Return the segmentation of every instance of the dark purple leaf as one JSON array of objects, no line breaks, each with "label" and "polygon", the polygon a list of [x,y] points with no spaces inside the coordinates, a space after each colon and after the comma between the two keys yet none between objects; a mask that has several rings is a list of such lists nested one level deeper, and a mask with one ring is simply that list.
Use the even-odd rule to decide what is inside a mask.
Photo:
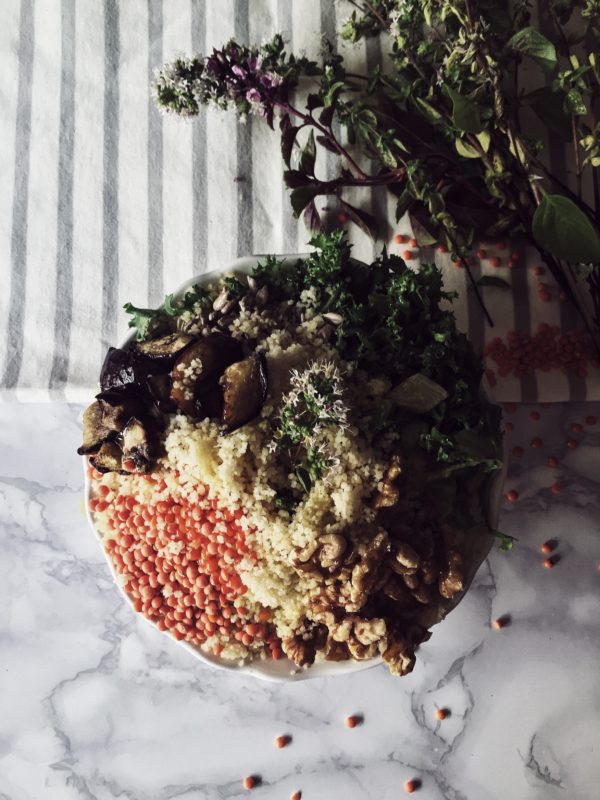
[{"label": "dark purple leaf", "polygon": [[301,171],[297,170],[288,170],[283,172],[284,181],[287,187],[293,189],[306,186],[307,184],[311,183],[311,179]]},{"label": "dark purple leaf", "polygon": [[319,122],[326,127],[330,127],[333,119],[334,111],[334,106],[330,106],[324,109],[321,113],[319,117]]},{"label": "dark purple leaf", "polygon": [[321,219],[316,207],[314,200],[305,207],[303,214],[304,223],[309,230],[313,232],[320,232],[323,228]]},{"label": "dark purple leaf", "polygon": [[307,141],[301,153],[299,163],[299,170],[308,175],[314,176],[314,169],[316,157],[316,150],[314,132],[311,130]]},{"label": "dark purple leaf", "polygon": [[290,196],[291,202],[295,217],[299,217],[309,203],[311,203],[317,195],[321,193],[321,184],[316,182],[311,185],[307,185],[293,190]]},{"label": "dark purple leaf", "polygon": [[378,225],[377,221],[370,213],[351,205],[345,201],[340,200],[340,204],[347,215],[363,232],[373,239],[377,238]]},{"label": "dark purple leaf", "polygon": [[323,102],[318,94],[309,94],[307,98],[306,105],[309,111],[312,111],[317,108],[323,106]]},{"label": "dark purple leaf", "polygon": [[340,155],[336,147],[331,140],[326,137],[327,136],[319,135],[316,137],[316,141],[322,146],[329,151],[338,155]]},{"label": "dark purple leaf", "polygon": [[285,130],[282,130],[281,141],[281,152],[285,164],[289,167],[293,148],[299,128],[291,125],[288,125]]}]

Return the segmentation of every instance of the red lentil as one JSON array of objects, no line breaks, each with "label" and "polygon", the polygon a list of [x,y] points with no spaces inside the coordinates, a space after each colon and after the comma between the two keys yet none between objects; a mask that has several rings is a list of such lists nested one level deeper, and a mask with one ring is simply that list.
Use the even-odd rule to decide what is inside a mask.
[{"label": "red lentil", "polygon": [[558,459],[554,456],[552,455],[548,457],[547,462],[547,466],[552,468],[556,468],[558,465]]},{"label": "red lentil", "polygon": [[414,248],[415,248],[419,247],[418,242],[415,238],[410,238],[408,241],[408,243],[409,247]]},{"label": "red lentil", "polygon": [[532,420],[535,421],[539,421],[541,416],[539,411],[532,410],[529,415]]},{"label": "red lentil", "polygon": [[508,421],[505,424],[505,431],[508,433],[512,433],[514,430],[514,426],[512,422]]},{"label": "red lentil", "polygon": [[421,785],[420,781],[416,779],[407,780],[404,784],[404,791],[407,793],[412,793],[419,789]]},{"label": "red lentil", "polygon": [[570,427],[572,433],[581,433],[583,430],[583,425],[579,423],[572,423]]},{"label": "red lentil", "polygon": [[346,718],[345,723],[346,727],[351,728],[355,728],[361,721],[361,717],[357,715],[351,715]]},{"label": "red lentil", "polygon": [[540,549],[543,554],[548,555],[552,553],[556,548],[557,544],[555,540],[548,540],[541,545]]},{"label": "red lentil", "polygon": [[301,800],[302,795],[301,791],[295,791],[291,796],[290,800]]},{"label": "red lentil", "polygon": [[593,426],[597,424],[597,419],[594,415],[591,415],[587,416],[585,421],[588,426]]},{"label": "red lentil", "polygon": [[477,250],[476,254],[477,258],[482,259],[488,258],[487,257],[487,252],[485,249],[481,248],[482,249]]},{"label": "red lentil", "polygon": [[338,221],[343,224],[347,222],[348,218],[347,214],[344,212],[340,212],[337,216]]},{"label": "red lentil", "polygon": [[556,555],[548,558],[543,561],[543,564],[544,568],[548,569],[552,569],[558,563],[559,557]]},{"label": "red lentil", "polygon": [[402,234],[397,234],[394,236],[394,240],[396,244],[403,244],[407,242],[408,238],[406,235]]},{"label": "red lentil", "polygon": [[279,749],[285,748],[291,741],[290,737],[286,735],[281,735],[283,736],[278,736],[275,740],[275,746]]},{"label": "red lentil", "polygon": [[402,251],[402,258],[406,261],[414,259],[416,255],[412,250],[406,250]]},{"label": "red lentil", "polygon": [[539,449],[543,446],[543,442],[541,438],[539,437],[534,437],[531,441],[530,446],[535,449]]},{"label": "red lentil", "polygon": [[538,369],[545,372],[559,370],[566,374],[571,374],[586,377],[590,366],[598,366],[598,360],[590,336],[583,330],[571,330],[561,334],[560,327],[541,322],[533,336],[528,332],[509,331],[505,340],[496,337],[487,343],[483,354],[496,365],[500,378],[510,374],[518,378]]},{"label": "red lentil", "polygon": [[447,709],[443,708],[437,708],[435,714],[436,719],[441,721],[445,720],[448,715],[448,713]]},{"label": "red lentil", "polygon": [[566,444],[569,449],[576,449],[578,446],[578,441],[575,439],[571,438],[567,440]]},{"label": "red lentil", "polygon": [[503,261],[499,258],[497,257],[493,257],[489,259],[489,263],[491,267],[497,268],[501,266]]},{"label": "red lentil", "polygon": [[492,625],[496,630],[501,630],[509,624],[510,619],[506,615],[493,620]]},{"label": "red lentil", "polygon": [[515,502],[519,499],[519,495],[517,491],[513,489],[509,490],[506,494],[506,499],[510,502]]},{"label": "red lentil", "polygon": [[514,457],[519,458],[523,457],[524,453],[524,449],[523,448],[519,446],[514,446],[516,447],[513,447],[511,452]]},{"label": "red lentil", "polygon": [[558,481],[551,486],[551,490],[553,494],[558,494],[562,492],[563,486]]},{"label": "red lentil", "polygon": [[[105,547],[136,610],[153,620],[161,630],[169,630],[175,638],[200,647],[213,637],[209,644],[214,655],[220,655],[226,645],[235,640],[259,650],[264,649],[275,658],[281,658],[280,642],[268,627],[271,612],[265,609],[260,620],[253,618],[247,608],[236,605],[236,599],[246,592],[237,568],[249,549],[245,533],[236,520],[242,515],[219,507],[219,499],[207,500],[205,487],[200,487],[194,506],[184,495],[141,503],[132,495],[114,497],[100,484],[95,493],[104,500],[93,499],[89,506],[97,513],[105,513],[117,532],[115,538],[106,540]],[[163,493],[167,484],[161,481],[156,488]],[[218,552],[226,556],[219,559]]]},{"label": "red lentil", "polygon": [[257,784],[257,779],[253,776],[248,776],[243,779],[243,787],[248,790],[254,789]]}]

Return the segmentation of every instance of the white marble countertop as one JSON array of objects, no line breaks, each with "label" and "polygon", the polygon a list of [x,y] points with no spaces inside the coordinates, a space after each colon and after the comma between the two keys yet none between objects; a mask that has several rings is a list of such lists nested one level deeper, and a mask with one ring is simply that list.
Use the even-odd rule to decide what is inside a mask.
[{"label": "white marble countertop", "polygon": [[[600,795],[600,763],[600,533],[600,423],[571,435],[570,424],[594,413],[600,419],[600,405],[541,407],[541,421],[531,421],[528,406],[506,417],[516,425],[508,446],[523,445],[526,455],[511,460],[508,486],[521,494],[517,503],[505,505],[500,527],[520,540],[510,554],[494,551],[464,601],[420,651],[415,673],[403,679],[392,678],[383,667],[344,677],[284,685],[266,684],[206,668],[131,612],[110,578],[108,568],[82,513],[82,472],[75,450],[79,439],[78,406],[0,406],[0,585],[4,601],[0,624],[0,800],[210,800],[251,796],[257,800],[286,799],[298,789],[304,799],[385,800],[402,797],[406,779],[420,778],[419,800],[590,800]],[[543,569],[540,544],[556,537],[560,562],[552,569]],[[251,793],[241,788],[243,776],[260,775],[263,783]],[[364,714],[363,724],[351,730],[343,726],[347,714]],[[507,613],[512,621],[504,630],[493,630],[489,621]],[[281,751],[272,740],[282,733],[292,736],[292,744]],[[436,706],[449,708],[451,715],[441,723],[435,719]],[[557,470],[545,466],[550,452],[561,459]],[[545,442],[539,450],[529,446],[536,434]],[[564,485],[559,495],[549,489],[557,479]],[[572,435],[580,444],[568,450],[566,440]]]}]

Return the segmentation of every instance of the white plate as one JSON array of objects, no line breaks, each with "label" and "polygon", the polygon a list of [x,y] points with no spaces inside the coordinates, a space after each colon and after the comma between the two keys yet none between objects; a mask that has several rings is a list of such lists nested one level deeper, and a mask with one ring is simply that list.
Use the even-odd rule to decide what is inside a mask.
[{"label": "white plate", "polygon": [[[297,681],[326,676],[348,674],[372,668],[382,663],[381,657],[360,661],[353,660],[337,662],[318,661],[309,668],[298,668],[286,658],[277,661],[270,659],[261,660],[242,665],[225,660],[206,652],[183,641],[176,640],[168,631],[164,631],[170,642],[178,645],[200,661],[214,668],[240,672],[266,681],[279,682]],[[264,256],[257,255],[237,259],[221,269],[202,274],[185,282],[174,294],[177,299],[194,284],[206,285],[219,279],[221,275],[232,272],[248,274]],[[83,456],[85,483],[84,487],[86,515],[91,528],[99,541],[115,582],[133,609],[133,602],[123,587],[121,577],[116,571],[110,557],[104,548],[102,536],[96,528],[89,504],[91,497],[91,482],[87,474],[88,458]],[[494,477],[488,496],[487,516],[490,527],[497,528],[504,476],[504,469]],[[493,542],[492,536],[481,550],[481,563],[489,551]],[[134,340],[135,334],[131,334],[120,345],[121,349]],[[280,256],[289,259],[307,258],[306,253],[295,256]],[[157,632],[158,628],[150,619],[143,617]],[[464,592],[458,601],[462,599]]]}]

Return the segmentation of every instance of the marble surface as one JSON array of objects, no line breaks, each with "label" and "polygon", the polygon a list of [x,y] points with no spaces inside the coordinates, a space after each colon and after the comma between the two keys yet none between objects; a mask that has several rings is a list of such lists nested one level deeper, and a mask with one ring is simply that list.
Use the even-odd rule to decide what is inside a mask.
[{"label": "marble surface", "polygon": [[[262,776],[262,785],[250,794],[260,800],[287,798],[300,788],[304,799],[385,800],[402,797],[404,780],[420,778],[419,800],[588,800],[599,796],[600,776],[600,559],[600,423],[575,436],[580,446],[567,449],[570,423],[594,413],[600,418],[600,405],[541,407],[541,421],[531,421],[527,406],[506,417],[516,426],[508,446],[523,445],[526,455],[511,460],[508,486],[521,494],[516,504],[505,503],[500,527],[520,540],[509,555],[495,549],[465,600],[422,648],[414,674],[394,680],[383,667],[344,677],[284,685],[267,684],[205,668],[131,612],[112,581],[104,559],[82,513],[82,466],[74,453],[79,439],[79,406],[0,406],[0,584],[4,607],[0,622],[0,800],[210,800],[248,796],[240,781],[248,773]],[[553,570],[542,568],[541,542],[556,537],[560,561]],[[343,725],[346,714],[364,714],[364,723],[351,731]],[[272,740],[283,732],[294,738],[290,747],[277,751]],[[511,624],[499,632],[490,626],[491,619],[511,614]],[[452,714],[441,723],[435,719],[436,706],[449,708]],[[561,459],[556,471],[544,465],[550,452]],[[528,443],[535,434],[543,438],[543,448],[533,450]],[[555,496],[549,487],[559,479],[565,488]]]}]

